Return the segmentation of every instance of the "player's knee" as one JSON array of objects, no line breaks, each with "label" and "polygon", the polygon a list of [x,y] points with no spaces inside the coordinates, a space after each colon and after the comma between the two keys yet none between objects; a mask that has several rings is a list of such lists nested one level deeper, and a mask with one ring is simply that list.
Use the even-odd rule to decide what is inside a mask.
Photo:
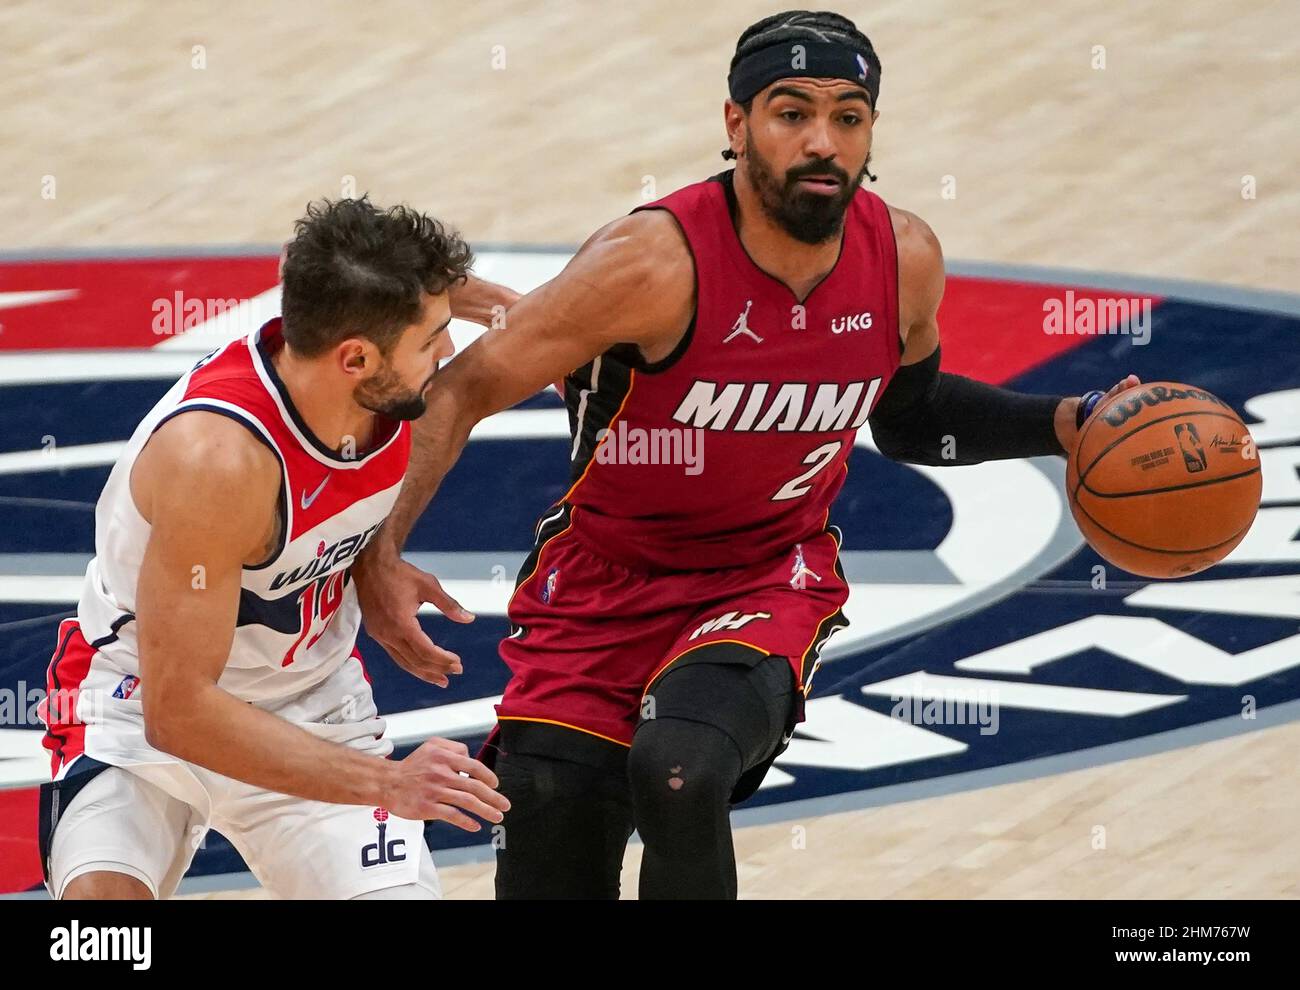
[{"label": "player's knee", "polygon": [[638,831],[646,845],[665,843],[698,843],[702,833],[726,826],[731,794],[742,772],[741,755],[729,735],[713,726],[677,718],[663,718],[647,721],[638,728],[629,756],[628,771]]},{"label": "player's knee", "polygon": [[82,873],[66,883],[61,895],[61,900],[154,900],[154,894],[147,884],[133,876],[106,870],[97,870],[92,872]]},{"label": "player's knee", "polygon": [[621,859],[633,825],[624,770],[592,766],[563,759],[511,752],[500,755],[495,766],[502,792],[512,804],[493,843],[497,852],[495,886],[497,899],[618,899]]}]

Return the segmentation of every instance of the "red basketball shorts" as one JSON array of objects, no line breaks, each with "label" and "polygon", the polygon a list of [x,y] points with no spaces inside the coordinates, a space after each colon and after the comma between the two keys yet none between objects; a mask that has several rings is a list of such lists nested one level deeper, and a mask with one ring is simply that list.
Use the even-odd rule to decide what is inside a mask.
[{"label": "red basketball shorts", "polygon": [[653,703],[652,689],[656,680],[679,665],[712,658],[718,652],[701,649],[712,644],[733,643],[751,647],[757,654],[787,657],[800,690],[796,721],[802,721],[802,704],[819,663],[819,650],[834,631],[849,625],[841,610],[849,591],[838,562],[839,532],[833,527],[789,548],[788,552],[759,564],[704,571],[645,573],[609,560],[585,543],[574,527],[568,505],[542,520],[534,549],[524,566],[508,610],[512,632],[499,649],[512,674],[497,712],[500,723],[534,723],[562,726],[627,748],[644,705]]}]

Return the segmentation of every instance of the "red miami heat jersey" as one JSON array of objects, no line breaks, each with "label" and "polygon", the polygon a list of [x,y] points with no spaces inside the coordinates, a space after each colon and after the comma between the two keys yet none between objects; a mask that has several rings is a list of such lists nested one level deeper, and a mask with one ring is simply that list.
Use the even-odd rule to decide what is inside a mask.
[{"label": "red miami heat jersey", "polygon": [[779,555],[826,529],[830,506],[843,484],[855,436],[896,370],[901,356],[896,245],[888,208],[878,196],[859,188],[846,211],[840,257],[832,270],[801,303],[786,285],[761,270],[744,250],[733,224],[734,194],[729,171],[637,209],[666,209],[676,218],[688,242],[696,270],[697,302],[694,320],[675,352],[656,364],[647,364],[634,344],[617,345],[565,379],[571,429],[573,484],[567,495],[574,532],[613,561],[652,569],[701,570],[753,564]]}]

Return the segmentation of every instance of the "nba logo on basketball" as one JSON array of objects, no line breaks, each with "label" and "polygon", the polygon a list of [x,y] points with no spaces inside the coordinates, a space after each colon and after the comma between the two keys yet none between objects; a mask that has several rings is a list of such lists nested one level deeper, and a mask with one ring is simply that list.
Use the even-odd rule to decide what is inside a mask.
[{"label": "nba logo on basketball", "polygon": [[1175,425],[1175,433],[1180,445],[1184,460],[1186,469],[1192,473],[1204,470],[1207,464],[1205,452],[1200,442],[1194,423],[1184,423]]}]

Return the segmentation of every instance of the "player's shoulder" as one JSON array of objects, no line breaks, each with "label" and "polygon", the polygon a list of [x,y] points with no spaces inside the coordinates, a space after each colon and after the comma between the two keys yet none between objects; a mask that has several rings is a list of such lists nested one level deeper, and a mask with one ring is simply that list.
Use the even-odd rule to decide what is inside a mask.
[{"label": "player's shoulder", "polygon": [[596,231],[584,244],[570,264],[570,276],[590,285],[599,285],[610,302],[623,306],[632,301],[644,308],[652,324],[657,326],[665,321],[676,326],[678,314],[694,307],[695,266],[687,240],[672,215],[663,210],[646,210],[620,217]]},{"label": "player's shoulder", "polygon": [[645,209],[618,218],[597,230],[583,246],[583,251],[593,246],[625,255],[629,261],[637,260],[641,263],[671,263],[675,261],[690,265],[689,246],[683,231],[672,213],[665,209]]},{"label": "player's shoulder", "polygon": [[940,243],[931,226],[916,213],[886,203],[901,258],[904,253],[920,258],[931,257],[942,260],[942,253]]},{"label": "player's shoulder", "polygon": [[901,319],[905,326],[936,311],[944,293],[945,277],[943,255],[939,240],[928,223],[913,212],[887,204],[896,241]]},{"label": "player's shoulder", "polygon": [[204,410],[191,410],[167,419],[150,438],[147,448],[154,463],[167,469],[174,483],[196,482],[211,484],[226,481],[255,486],[259,480],[279,477],[279,459],[247,426],[226,415]]},{"label": "player's shoulder", "polygon": [[134,462],[130,479],[131,494],[139,511],[150,524],[183,533],[203,531],[209,538],[218,533],[230,538],[232,551],[244,553],[240,538],[254,532],[260,533],[279,495],[280,469],[277,457],[244,426],[224,415],[194,409],[166,420],[156,430]]},{"label": "player's shoulder", "polygon": [[892,205],[887,205],[896,240],[900,284],[906,294],[910,288],[926,299],[941,296],[944,278],[944,263],[941,245],[931,226],[915,213]]}]

